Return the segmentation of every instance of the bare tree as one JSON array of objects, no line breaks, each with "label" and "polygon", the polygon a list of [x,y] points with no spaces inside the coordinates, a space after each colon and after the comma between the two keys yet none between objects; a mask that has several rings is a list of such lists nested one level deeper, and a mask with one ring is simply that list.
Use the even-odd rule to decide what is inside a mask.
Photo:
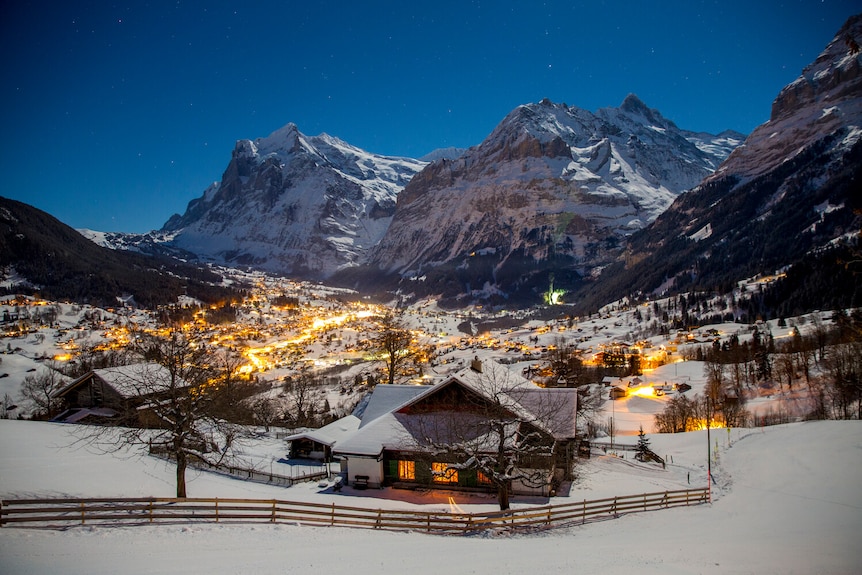
[{"label": "bare tree", "polygon": [[293,426],[306,426],[313,422],[314,414],[318,407],[317,392],[322,383],[308,371],[302,371],[296,376],[285,382],[283,389],[287,404],[284,415],[286,420]]},{"label": "bare tree", "polygon": [[592,381],[593,375],[584,365],[581,356],[582,350],[578,349],[576,345],[569,345],[561,338],[557,338],[553,347],[549,350],[547,355],[548,367],[552,375],[548,385],[554,386],[559,385],[570,387],[578,387]]},{"label": "bare tree", "polygon": [[656,431],[660,433],[676,433],[690,431],[696,429],[700,422],[698,421],[696,405],[696,401],[691,400],[684,396],[680,395],[671,399],[663,411],[654,416]]},{"label": "bare tree", "polygon": [[830,347],[823,363],[824,374],[828,380],[834,415],[841,419],[862,418],[862,341],[853,341],[845,343],[840,343]]},{"label": "bare tree", "polygon": [[9,419],[13,411],[18,407],[8,393],[4,395],[2,402],[0,402],[0,419]]},{"label": "bare tree", "polygon": [[255,422],[260,425],[264,426],[266,432],[269,432],[272,425],[282,417],[283,413],[283,408],[278,398],[266,396],[259,396],[251,402],[250,408]]},{"label": "bare tree", "polygon": [[55,369],[53,365],[41,370],[35,374],[26,376],[21,384],[20,393],[22,399],[31,403],[34,407],[33,416],[37,418],[49,418],[55,416],[62,405],[62,401],[54,396],[68,381]]},{"label": "bare tree", "polygon": [[117,427],[92,427],[87,440],[107,451],[116,452],[131,446],[148,446],[151,452],[164,454],[176,461],[176,497],[186,498],[186,469],[190,462],[197,461],[218,465],[234,454],[237,440],[245,433],[240,426],[223,418],[225,385],[211,353],[179,331],[170,331],[166,336],[139,332],[134,339],[134,350],[147,362],[122,368],[122,377],[118,381],[127,391],[127,395],[132,398],[128,409],[116,418]]},{"label": "bare tree", "polygon": [[219,392],[216,398],[217,402],[213,406],[213,414],[231,422],[251,424],[254,420],[254,414],[252,397],[261,392],[269,389],[267,383],[258,383],[253,379],[239,377],[237,373],[243,362],[242,355],[232,349],[221,348],[206,354],[211,358],[215,381],[218,387]]},{"label": "bare tree", "polygon": [[406,375],[407,368],[418,355],[419,350],[413,341],[413,336],[409,330],[404,327],[401,316],[391,312],[383,316],[380,322],[380,332],[373,342],[373,348],[379,352],[385,365],[387,379],[386,383],[393,384],[399,379]]},{"label": "bare tree", "polygon": [[782,349],[782,353],[777,354],[775,362],[779,378],[779,386],[781,385],[782,377],[786,377],[788,390],[792,392],[793,386],[793,378],[795,377],[796,373],[794,358],[789,349]]},{"label": "bare tree", "polygon": [[529,382],[518,380],[504,368],[487,364],[482,371],[474,373],[468,386],[455,385],[436,395],[436,403],[415,405],[415,410],[404,422],[414,442],[414,448],[424,453],[432,463],[431,474],[438,480],[445,479],[462,470],[475,470],[481,482],[494,488],[501,511],[508,509],[513,483],[518,482],[529,488],[541,488],[563,479],[570,479],[574,460],[574,439],[576,393],[574,389],[542,389]]}]

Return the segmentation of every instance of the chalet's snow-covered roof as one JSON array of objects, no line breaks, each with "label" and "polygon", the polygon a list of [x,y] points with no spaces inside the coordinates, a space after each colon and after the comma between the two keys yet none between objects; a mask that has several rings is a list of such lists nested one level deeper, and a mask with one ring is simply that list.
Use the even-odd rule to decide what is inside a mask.
[{"label": "chalet's snow-covered roof", "polygon": [[376,418],[366,426],[360,428],[353,434],[345,438],[336,445],[334,449],[335,453],[346,455],[357,455],[375,457],[380,455],[385,447],[392,448],[397,448],[398,438],[407,438],[407,432],[401,423],[395,417],[392,411]]},{"label": "chalet's snow-covered roof", "polygon": [[541,388],[530,380],[496,362],[481,362],[481,372],[471,367],[459,372],[452,377],[483,396],[494,396],[494,400],[527,421],[551,434],[556,440],[575,438],[576,429],[577,390],[573,388]]},{"label": "chalet's snow-covered roof", "polygon": [[161,382],[166,382],[170,380],[170,372],[163,366],[156,363],[141,363],[121,366],[97,369],[77,378],[55,393],[54,397],[61,397],[84,381],[94,376],[99,378],[112,388],[124,398],[131,398],[149,394],[157,391],[163,387]]},{"label": "chalet's snow-covered roof", "polygon": [[517,401],[529,412],[535,415],[544,429],[553,435],[556,440],[575,438],[577,430],[576,421],[577,399],[577,390],[573,388],[537,388],[520,391],[517,396]]},{"label": "chalet's snow-covered roof", "polygon": [[285,438],[289,441],[305,438],[330,447],[336,444],[338,441],[356,431],[359,427],[361,420],[357,417],[353,415],[349,415],[321,428],[294,434]]},{"label": "chalet's snow-covered roof", "polygon": [[109,408],[82,408],[80,409],[76,409],[71,412],[65,412],[59,416],[51,420],[53,422],[74,423],[78,423],[92,416],[98,418],[109,418],[117,416],[117,411]]},{"label": "chalet's snow-covered roof", "polygon": [[489,388],[505,390],[509,389],[530,388],[536,387],[532,381],[494,361],[486,361],[480,362],[474,361],[474,363],[481,371],[472,366],[462,369],[451,377],[475,389],[480,390]]},{"label": "chalet's snow-covered roof", "polygon": [[360,428],[365,426],[381,416],[391,412],[402,406],[412,401],[419,396],[432,390],[433,386],[399,385],[380,384],[375,387],[370,399],[361,417],[362,421]]}]

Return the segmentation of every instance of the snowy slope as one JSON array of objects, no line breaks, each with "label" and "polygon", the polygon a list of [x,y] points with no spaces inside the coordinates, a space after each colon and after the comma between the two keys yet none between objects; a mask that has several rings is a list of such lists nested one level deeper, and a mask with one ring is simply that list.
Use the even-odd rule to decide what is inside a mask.
[{"label": "snowy slope", "polygon": [[[468,537],[441,537],[422,534],[292,526],[195,524],[114,528],[74,527],[60,532],[7,528],[0,530],[0,571],[7,573],[77,574],[122,573],[317,573],[358,575],[396,572],[439,573],[442,564],[452,573],[659,573],[852,574],[862,569],[862,551],[857,542],[862,523],[858,453],[862,446],[862,430],[858,421],[802,423],[740,432],[731,442],[721,441],[715,466],[716,496],[714,504],[630,515],[617,519],[532,535]],[[74,447],[68,426],[0,420],[0,495],[71,496],[170,494],[171,469],[158,460],[95,455]],[[387,498],[392,491],[324,493],[313,483],[280,489],[201,473],[190,481],[191,493],[202,496],[276,498],[371,507],[414,507],[418,504],[436,510],[449,509],[446,498],[423,501],[423,494],[402,492],[414,501]],[[594,458],[586,470],[591,486],[611,485],[613,490],[630,494],[656,490],[654,480],[662,471]],[[689,467],[700,485],[705,456],[705,438],[702,432],[652,438],[661,451],[673,452],[680,472]],[[578,492],[576,498],[596,498],[607,491],[597,489]],[[470,508],[460,493],[455,495],[458,506]]]}]

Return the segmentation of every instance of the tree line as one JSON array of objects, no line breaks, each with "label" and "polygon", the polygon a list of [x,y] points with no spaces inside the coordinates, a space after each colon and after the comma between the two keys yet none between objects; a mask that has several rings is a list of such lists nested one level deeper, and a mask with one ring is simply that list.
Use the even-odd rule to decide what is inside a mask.
[{"label": "tree line", "polygon": [[[833,313],[831,326],[815,315],[813,325],[803,334],[798,325],[791,325],[790,336],[777,339],[761,326],[754,326],[750,339],[742,342],[736,334],[724,342],[696,348],[690,358],[704,361],[707,384],[704,394],[692,397],[678,396],[669,401],[667,408],[655,418],[658,432],[679,432],[702,428],[707,420],[729,427],[762,424],[784,423],[800,417],[808,419],[859,419],[862,414],[862,309],[849,312],[839,310]],[[745,408],[748,397],[768,393],[781,393],[792,398],[795,392],[800,392],[794,403],[797,412],[781,410],[760,414],[755,420]]]}]

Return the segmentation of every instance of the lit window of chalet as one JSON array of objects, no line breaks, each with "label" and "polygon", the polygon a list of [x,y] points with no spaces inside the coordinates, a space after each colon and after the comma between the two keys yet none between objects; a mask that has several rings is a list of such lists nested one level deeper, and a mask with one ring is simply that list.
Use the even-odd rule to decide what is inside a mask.
[{"label": "lit window of chalet", "polygon": [[458,474],[457,470],[449,468],[449,464],[434,462],[432,465],[433,478],[436,483],[440,483],[453,484],[458,482]]},{"label": "lit window of chalet", "polygon": [[399,479],[406,480],[415,480],[415,461],[398,460],[398,475]]},{"label": "lit window of chalet", "polygon": [[490,484],[491,482],[487,475],[485,474],[481,471],[477,470],[477,480],[479,484]]}]

